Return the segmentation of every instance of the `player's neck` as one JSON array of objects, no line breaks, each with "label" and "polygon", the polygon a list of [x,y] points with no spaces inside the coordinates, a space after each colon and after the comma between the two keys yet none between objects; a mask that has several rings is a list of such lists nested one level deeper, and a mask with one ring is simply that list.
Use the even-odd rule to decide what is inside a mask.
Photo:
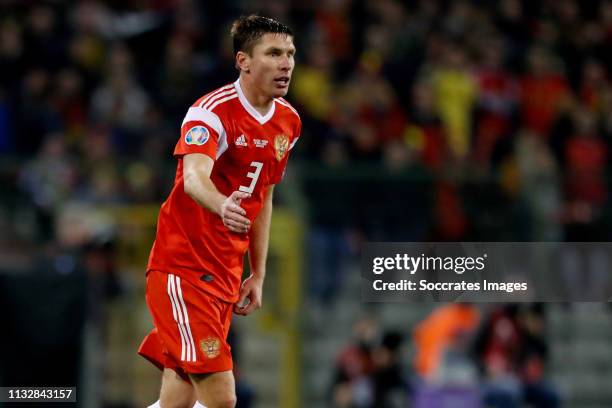
[{"label": "player's neck", "polygon": [[264,115],[268,113],[270,109],[273,102],[273,98],[263,93],[252,83],[247,79],[241,76],[239,80],[239,84],[242,91],[249,104],[261,114]]}]

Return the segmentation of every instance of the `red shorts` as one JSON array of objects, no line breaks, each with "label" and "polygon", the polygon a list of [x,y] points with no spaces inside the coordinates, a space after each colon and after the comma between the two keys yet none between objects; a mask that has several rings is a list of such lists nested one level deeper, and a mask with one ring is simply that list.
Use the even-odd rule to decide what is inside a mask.
[{"label": "red shorts", "polygon": [[226,342],[232,318],[233,304],[224,302],[210,295],[178,276],[157,271],[149,271],[146,280],[146,301],[153,318],[155,328],[144,339],[137,352],[161,369],[172,368],[188,382],[188,374],[219,372],[232,370],[233,366],[230,345]]}]

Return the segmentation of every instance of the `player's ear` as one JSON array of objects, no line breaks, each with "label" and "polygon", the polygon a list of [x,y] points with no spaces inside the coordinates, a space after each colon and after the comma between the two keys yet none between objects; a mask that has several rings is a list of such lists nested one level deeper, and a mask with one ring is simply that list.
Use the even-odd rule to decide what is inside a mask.
[{"label": "player's ear", "polygon": [[242,51],[238,51],[236,55],[236,65],[240,71],[244,71],[248,73],[250,68],[249,66],[250,64],[250,59],[247,53],[246,53]]}]

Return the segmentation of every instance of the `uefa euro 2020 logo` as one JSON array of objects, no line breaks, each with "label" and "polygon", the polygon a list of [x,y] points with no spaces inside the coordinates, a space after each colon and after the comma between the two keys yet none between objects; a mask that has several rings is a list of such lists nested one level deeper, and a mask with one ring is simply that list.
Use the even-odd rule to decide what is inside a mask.
[{"label": "uefa euro 2020 logo", "polygon": [[195,126],[189,130],[185,136],[185,142],[190,145],[196,145],[200,146],[204,144],[208,141],[209,137],[209,133],[207,128],[203,126]]}]

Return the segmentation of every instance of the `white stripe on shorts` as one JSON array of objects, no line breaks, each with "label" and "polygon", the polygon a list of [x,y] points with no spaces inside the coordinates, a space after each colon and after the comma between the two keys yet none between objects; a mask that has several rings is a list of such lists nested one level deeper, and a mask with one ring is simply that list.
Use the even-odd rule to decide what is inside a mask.
[{"label": "white stripe on shorts", "polygon": [[181,326],[179,323],[179,319],[177,315],[177,311],[176,302],[174,296],[174,291],[173,287],[174,282],[173,275],[168,274],[168,285],[167,289],[169,298],[171,302],[174,319],[177,325],[181,339],[181,360],[184,361],[185,359],[186,346],[185,337]]},{"label": "white stripe on shorts", "polygon": [[181,286],[181,281],[179,277],[175,277],[179,304],[182,308],[184,313],[184,317],[185,323],[184,323],[187,335],[187,339],[190,344],[191,348],[191,360],[189,361],[196,362],[196,349],[194,343],[194,341],[190,327],[188,314],[187,310],[186,305],[183,298]]},{"label": "white stripe on shorts", "polygon": [[182,297],[182,291],[180,285],[180,278],[172,274],[168,274],[168,294],[172,305],[174,320],[175,318],[181,339],[181,361],[185,361],[196,362],[196,354],[193,339],[189,325],[189,321],[186,307]]}]

